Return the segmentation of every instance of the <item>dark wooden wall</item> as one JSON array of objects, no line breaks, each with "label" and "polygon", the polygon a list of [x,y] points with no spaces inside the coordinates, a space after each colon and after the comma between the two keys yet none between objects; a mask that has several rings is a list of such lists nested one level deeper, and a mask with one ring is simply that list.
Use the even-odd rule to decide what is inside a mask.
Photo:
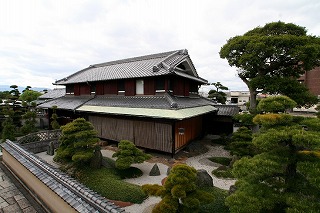
[{"label": "dark wooden wall", "polygon": [[[176,122],[175,125],[175,150],[176,150],[184,146],[192,140],[202,135],[202,116],[197,116],[199,117],[196,117],[180,121]],[[183,134],[179,133],[179,129],[182,128],[184,129],[184,133]]]},{"label": "dark wooden wall", "polygon": [[146,78],[144,81],[144,94],[147,95],[155,95],[155,79],[153,78]]},{"label": "dark wooden wall", "polygon": [[[156,95],[156,82],[158,78],[162,78],[164,81],[164,90],[166,91],[173,90],[173,94],[179,96],[189,96],[189,92],[197,89],[198,84],[196,82],[185,79],[181,77],[172,76],[167,78],[161,77],[156,77],[144,78],[144,95]],[[110,81],[92,82],[89,84],[85,83],[69,85],[74,87],[74,96],[85,95],[91,95],[91,86],[95,86],[95,95],[118,95],[118,80],[112,80]],[[132,96],[136,95],[136,79],[128,79],[124,80],[125,85],[125,96]]]},{"label": "dark wooden wall", "polygon": [[134,79],[129,79],[125,80],[125,95],[128,96],[134,96],[135,94],[136,83]]},{"label": "dark wooden wall", "polygon": [[102,138],[116,141],[125,140],[129,140],[135,143],[136,146],[157,150],[169,153],[173,152],[172,151],[172,124],[168,123],[164,123],[153,121],[133,120],[129,119],[115,118],[105,116],[91,115],[88,118],[93,125],[95,129],[98,133],[98,136]]}]

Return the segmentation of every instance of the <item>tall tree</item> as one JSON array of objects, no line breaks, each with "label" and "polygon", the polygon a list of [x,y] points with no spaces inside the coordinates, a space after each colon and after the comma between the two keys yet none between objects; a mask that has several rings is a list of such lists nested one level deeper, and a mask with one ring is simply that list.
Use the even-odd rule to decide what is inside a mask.
[{"label": "tall tree", "polygon": [[[294,24],[281,22],[267,23],[264,27],[258,27],[249,31],[243,35],[230,38],[220,51],[220,57],[227,59],[230,66],[234,66],[238,68],[238,75],[242,81],[246,84],[250,92],[250,109],[255,112],[256,106],[256,95],[261,91],[273,93],[278,92],[285,93],[285,91],[279,91],[280,87],[275,84],[279,81],[272,81],[273,78],[280,79],[284,79],[288,82],[293,81],[302,75],[305,71],[309,71],[315,67],[320,65],[320,38],[315,36],[308,35],[305,28]],[[290,97],[289,93],[285,95]]]},{"label": "tall tree", "polygon": [[226,101],[226,93],[222,91],[230,90],[228,89],[229,88],[223,85],[219,82],[214,83],[210,84],[212,85],[217,89],[213,90],[210,90],[208,94],[208,98],[213,98],[217,100],[217,102],[222,103],[224,104]]},{"label": "tall tree", "polygon": [[234,163],[233,174],[239,179],[236,183],[237,189],[233,194],[226,199],[226,203],[230,208],[231,212],[317,212],[320,207],[320,148],[320,119],[316,118],[306,121],[302,120],[301,124],[308,125],[308,131],[293,122],[293,116],[283,113],[286,109],[294,107],[296,103],[286,96],[275,96],[260,100],[257,108],[262,111],[270,113],[256,115],[252,121],[261,126],[260,133],[254,135],[252,143],[258,148],[261,154],[257,154],[251,158],[245,157]]}]

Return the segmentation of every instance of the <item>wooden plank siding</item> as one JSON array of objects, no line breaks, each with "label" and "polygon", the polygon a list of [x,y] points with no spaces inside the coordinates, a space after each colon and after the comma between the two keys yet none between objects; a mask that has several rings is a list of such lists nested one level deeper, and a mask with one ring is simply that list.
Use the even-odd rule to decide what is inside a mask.
[{"label": "wooden plank siding", "polygon": [[80,84],[80,95],[90,95],[91,93],[90,89],[90,85],[86,84]]},{"label": "wooden plank siding", "polygon": [[106,83],[102,82],[97,82],[96,87],[96,95],[104,95],[104,84]]},{"label": "wooden plank siding", "polygon": [[145,79],[144,80],[144,94],[147,95],[155,95],[155,80],[152,78],[147,78]]},{"label": "wooden plank siding", "polygon": [[118,93],[117,82],[118,81],[113,80],[115,81],[111,81],[105,82],[104,87],[104,94],[111,94],[116,95]]},{"label": "wooden plank siding", "polygon": [[129,79],[125,80],[125,96],[134,96],[135,94],[135,85],[136,83],[134,79]]},{"label": "wooden plank siding", "polygon": [[[202,116],[197,116],[199,117],[196,117],[180,121],[176,122],[175,127],[175,150],[177,150],[182,147],[184,146],[192,140],[202,135]],[[179,133],[179,129],[182,128],[184,129],[184,133],[183,134]]]},{"label": "wooden plank siding", "polygon": [[172,124],[168,123],[162,123],[154,121],[146,121],[125,119],[117,118],[105,117],[94,115],[89,115],[88,119],[93,125],[95,129],[98,133],[98,136],[102,138],[116,141],[125,140],[129,140],[135,143],[136,146],[157,150],[170,153],[172,152]]}]

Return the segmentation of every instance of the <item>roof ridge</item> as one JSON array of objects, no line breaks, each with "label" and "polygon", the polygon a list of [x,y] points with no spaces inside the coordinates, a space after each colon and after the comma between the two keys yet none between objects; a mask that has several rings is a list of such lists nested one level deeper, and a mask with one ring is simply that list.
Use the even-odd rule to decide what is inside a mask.
[{"label": "roof ridge", "polygon": [[148,59],[159,58],[160,58],[168,54],[171,55],[173,53],[181,51],[182,50],[174,50],[176,51],[172,51],[157,53],[153,54],[145,55],[134,57],[117,60],[102,63],[94,64],[89,66],[90,68],[95,67],[100,67],[104,66],[117,64],[122,63],[127,63],[135,61],[140,61]]},{"label": "roof ridge", "polygon": [[173,67],[172,67],[165,62],[170,58],[175,55],[181,54],[182,55],[188,55],[188,53],[187,49],[180,49],[182,50],[172,51],[174,52],[163,59],[163,60],[153,67],[153,71],[156,72],[160,70],[161,66],[170,72],[174,71],[173,70]]},{"label": "roof ridge", "polygon": [[174,101],[174,100],[169,93],[165,93],[165,97],[168,102],[169,102],[170,106],[170,108],[178,108],[178,106],[177,102]]}]

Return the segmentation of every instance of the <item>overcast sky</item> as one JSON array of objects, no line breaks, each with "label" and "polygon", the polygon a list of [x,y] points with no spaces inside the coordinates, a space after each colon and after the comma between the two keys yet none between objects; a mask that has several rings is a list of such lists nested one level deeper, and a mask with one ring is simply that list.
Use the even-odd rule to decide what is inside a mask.
[{"label": "overcast sky", "polygon": [[208,0],[108,0],[0,0],[0,85],[12,85],[53,88],[55,80],[63,78],[92,64],[132,57],[181,49],[187,49],[199,75],[211,82],[219,81],[231,90],[247,90],[246,86],[236,75],[236,69],[229,66],[226,60],[219,57],[220,49],[230,37],[240,35],[258,26],[263,26],[267,23],[277,21],[289,22],[305,27],[311,35],[320,35],[320,0],[256,0],[222,0],[218,1]]}]

